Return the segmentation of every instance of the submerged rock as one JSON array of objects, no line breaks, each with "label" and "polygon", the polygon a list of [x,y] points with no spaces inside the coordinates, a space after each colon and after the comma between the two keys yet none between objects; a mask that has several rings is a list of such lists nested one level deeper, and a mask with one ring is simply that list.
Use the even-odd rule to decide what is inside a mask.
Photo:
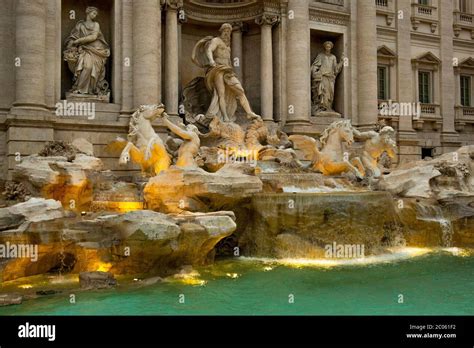
[{"label": "submerged rock", "polygon": [[0,307],[2,306],[17,305],[22,303],[23,299],[23,298],[21,295],[17,294],[0,294]]},{"label": "submerged rock", "polygon": [[95,272],[84,272],[79,274],[79,279],[80,285],[82,289],[100,289],[109,288],[113,287],[117,285],[117,282],[112,273],[104,272],[97,271]]}]

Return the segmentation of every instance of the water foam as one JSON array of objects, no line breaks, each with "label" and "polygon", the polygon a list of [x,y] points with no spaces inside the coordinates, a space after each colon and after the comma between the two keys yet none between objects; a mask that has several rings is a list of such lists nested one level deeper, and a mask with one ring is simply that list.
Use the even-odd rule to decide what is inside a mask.
[{"label": "water foam", "polygon": [[285,266],[298,268],[303,267],[311,267],[328,268],[340,266],[362,266],[374,264],[387,263],[395,262],[421,256],[425,255],[434,251],[436,249],[427,248],[405,247],[389,248],[390,253],[350,259],[317,259],[295,258],[274,259],[272,258],[246,257],[240,257],[239,259],[246,261],[261,262],[267,264],[277,264]]}]

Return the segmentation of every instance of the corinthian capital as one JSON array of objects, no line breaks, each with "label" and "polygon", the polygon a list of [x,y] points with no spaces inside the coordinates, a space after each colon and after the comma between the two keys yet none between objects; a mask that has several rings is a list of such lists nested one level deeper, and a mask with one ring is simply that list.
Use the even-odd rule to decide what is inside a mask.
[{"label": "corinthian capital", "polygon": [[183,7],[183,0],[161,0],[162,4],[166,9],[177,10]]},{"label": "corinthian capital", "polygon": [[276,24],[279,23],[280,19],[280,16],[276,14],[269,13],[265,13],[255,19],[255,22],[259,25],[271,25],[271,26]]},{"label": "corinthian capital", "polygon": [[231,24],[234,32],[235,31],[243,31],[244,25],[244,23],[240,21],[241,22],[232,22]]}]

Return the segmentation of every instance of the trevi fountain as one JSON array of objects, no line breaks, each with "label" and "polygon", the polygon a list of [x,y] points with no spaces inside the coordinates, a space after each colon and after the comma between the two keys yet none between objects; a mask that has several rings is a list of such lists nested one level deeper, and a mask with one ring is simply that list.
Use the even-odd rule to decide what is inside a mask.
[{"label": "trevi fountain", "polygon": [[[474,144],[438,156],[403,162],[398,161],[397,129],[381,121],[370,129],[355,127],[340,108],[335,112],[338,83],[345,69],[343,54],[333,53],[334,43],[326,39],[306,72],[311,80],[311,117],[331,120],[318,133],[290,131],[253,111],[252,101],[233,63],[231,49],[232,24],[220,23],[211,36],[203,36],[194,43],[189,63],[197,74],[182,87],[182,115],[178,119],[166,103],[152,102],[136,106],[127,119],[127,133],[118,132],[104,149],[116,166],[135,166],[136,170],[127,175],[118,174],[96,152],[95,146],[84,137],[46,141],[39,150],[16,161],[4,186],[0,216],[0,314],[177,314],[316,314],[473,314],[474,226]],[[101,31],[99,9],[88,6],[84,20],[77,21],[64,38],[63,60],[70,80],[65,102],[57,105],[64,113],[74,102],[109,103],[112,85],[105,68],[111,58],[110,44]],[[272,18],[260,18],[271,25]]]}]

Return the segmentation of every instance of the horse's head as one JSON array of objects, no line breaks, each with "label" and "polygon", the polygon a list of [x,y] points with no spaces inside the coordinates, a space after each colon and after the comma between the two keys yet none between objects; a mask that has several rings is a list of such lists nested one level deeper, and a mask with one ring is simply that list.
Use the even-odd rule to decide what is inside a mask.
[{"label": "horse's head", "polygon": [[344,141],[350,146],[353,144],[354,140],[353,128],[349,120],[344,120],[340,125],[340,126],[336,128],[339,133],[339,135],[343,141]]},{"label": "horse's head", "polygon": [[158,117],[162,115],[165,110],[165,108],[163,104],[152,104],[150,105],[141,105],[137,111],[142,117],[149,120],[153,120]]},{"label": "horse's head", "polygon": [[351,126],[350,120],[343,120],[337,121],[332,123],[329,127],[325,129],[320,138],[320,141],[323,146],[325,146],[330,138],[335,138],[332,140],[336,140],[336,139],[341,142],[346,142],[349,146],[354,142],[353,131],[352,124]]}]

